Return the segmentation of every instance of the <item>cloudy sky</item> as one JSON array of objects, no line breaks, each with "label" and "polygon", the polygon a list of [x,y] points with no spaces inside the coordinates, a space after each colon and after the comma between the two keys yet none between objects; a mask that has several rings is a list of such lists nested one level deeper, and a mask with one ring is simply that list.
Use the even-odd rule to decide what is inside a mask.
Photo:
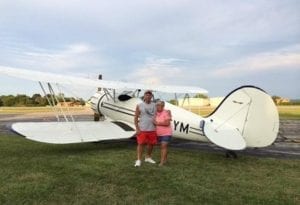
[{"label": "cloudy sky", "polygon": [[[153,83],[198,86],[208,90],[210,96],[222,96],[239,86],[247,84],[255,85],[264,89],[272,95],[278,95],[291,98],[300,98],[300,0],[197,0],[191,1],[185,0],[112,0],[108,1],[92,0],[0,0],[0,66],[8,66],[91,78],[95,78],[100,73],[108,80],[116,80]],[[27,81],[22,81],[0,76],[0,94],[33,93],[39,91],[37,84]]]}]

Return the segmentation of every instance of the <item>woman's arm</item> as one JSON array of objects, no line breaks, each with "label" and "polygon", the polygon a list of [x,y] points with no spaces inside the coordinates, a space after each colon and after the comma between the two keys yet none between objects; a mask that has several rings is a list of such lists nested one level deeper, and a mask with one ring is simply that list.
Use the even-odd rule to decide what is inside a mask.
[{"label": "woman's arm", "polygon": [[164,121],[160,122],[156,122],[155,124],[158,126],[169,126],[171,124],[172,118],[171,113],[168,109],[167,112],[168,112],[168,116]]}]

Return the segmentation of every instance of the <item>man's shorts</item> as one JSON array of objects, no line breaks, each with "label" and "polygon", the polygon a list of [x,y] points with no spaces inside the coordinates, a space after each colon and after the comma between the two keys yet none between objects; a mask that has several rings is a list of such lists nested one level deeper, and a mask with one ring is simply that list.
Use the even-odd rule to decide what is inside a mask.
[{"label": "man's shorts", "polygon": [[171,135],[168,135],[164,136],[158,136],[158,142],[161,143],[169,143],[171,140],[172,136]]},{"label": "man's shorts", "polygon": [[153,145],[157,144],[157,138],[156,131],[141,131],[137,136],[137,143],[140,144],[149,144]]}]

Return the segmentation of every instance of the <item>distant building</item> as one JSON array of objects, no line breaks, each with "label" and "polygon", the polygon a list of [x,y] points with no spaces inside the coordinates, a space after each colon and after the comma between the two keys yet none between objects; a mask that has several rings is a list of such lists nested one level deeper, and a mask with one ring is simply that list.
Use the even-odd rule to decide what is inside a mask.
[{"label": "distant building", "polygon": [[224,98],[225,97],[215,97],[213,98],[192,98],[178,99],[178,105],[181,107],[202,107],[207,106],[216,107],[221,103]]},{"label": "distant building", "polygon": [[278,105],[282,104],[283,103],[289,103],[290,101],[291,100],[287,98],[283,98],[279,97],[281,98],[276,98],[275,100],[275,104]]}]

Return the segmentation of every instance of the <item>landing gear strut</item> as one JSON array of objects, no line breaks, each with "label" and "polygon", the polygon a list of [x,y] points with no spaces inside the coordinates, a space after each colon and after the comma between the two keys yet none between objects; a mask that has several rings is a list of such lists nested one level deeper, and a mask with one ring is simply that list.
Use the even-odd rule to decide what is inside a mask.
[{"label": "landing gear strut", "polygon": [[226,158],[232,158],[237,159],[238,156],[237,155],[234,151],[230,150],[226,150],[226,155],[225,153]]},{"label": "landing gear strut", "polygon": [[101,121],[105,120],[105,116],[101,113],[94,113],[94,121]]}]

